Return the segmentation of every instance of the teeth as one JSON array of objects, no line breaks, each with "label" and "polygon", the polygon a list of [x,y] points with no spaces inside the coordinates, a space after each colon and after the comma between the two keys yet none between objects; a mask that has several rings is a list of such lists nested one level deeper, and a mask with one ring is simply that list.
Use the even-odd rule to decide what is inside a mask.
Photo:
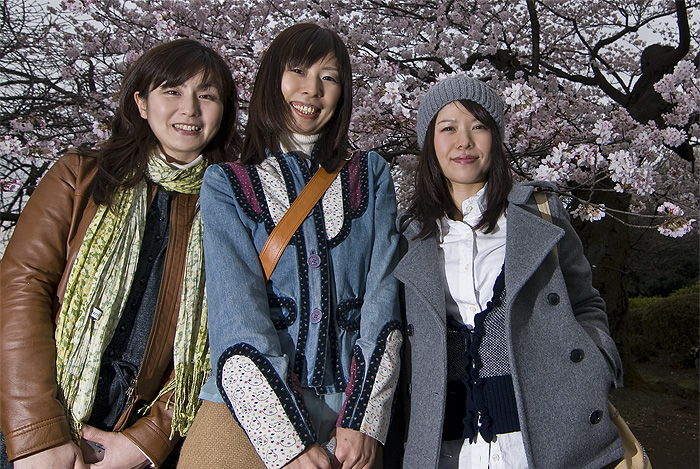
[{"label": "teeth", "polygon": [[315,114],[317,112],[317,108],[310,106],[297,104],[295,103],[291,105],[297,110],[304,114],[309,115]]},{"label": "teeth", "polygon": [[173,126],[178,129],[188,131],[200,131],[201,129],[202,128],[194,125],[180,124],[174,124]]}]

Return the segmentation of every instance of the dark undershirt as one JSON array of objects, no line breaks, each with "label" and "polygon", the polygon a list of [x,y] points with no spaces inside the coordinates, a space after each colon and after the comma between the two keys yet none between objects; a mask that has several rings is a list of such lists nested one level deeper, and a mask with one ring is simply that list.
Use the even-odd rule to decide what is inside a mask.
[{"label": "dark undershirt", "polygon": [[[129,404],[128,391],[131,384],[135,379],[141,366],[152,328],[165,260],[169,231],[169,213],[170,199],[167,191],[159,189],[147,212],[144,233],[136,270],[125,308],[111,340],[102,357],[101,368],[92,413],[87,423],[105,431],[111,431]],[[132,415],[129,425],[139,416]]]}]

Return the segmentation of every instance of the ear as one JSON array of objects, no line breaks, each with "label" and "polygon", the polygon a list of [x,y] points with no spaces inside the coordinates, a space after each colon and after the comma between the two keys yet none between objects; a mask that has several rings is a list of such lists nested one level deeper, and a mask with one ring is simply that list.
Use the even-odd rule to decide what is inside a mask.
[{"label": "ear", "polygon": [[139,92],[137,90],[134,94],[134,99],[137,105],[139,112],[140,116],[144,119],[147,119],[147,101],[146,99],[141,97]]}]

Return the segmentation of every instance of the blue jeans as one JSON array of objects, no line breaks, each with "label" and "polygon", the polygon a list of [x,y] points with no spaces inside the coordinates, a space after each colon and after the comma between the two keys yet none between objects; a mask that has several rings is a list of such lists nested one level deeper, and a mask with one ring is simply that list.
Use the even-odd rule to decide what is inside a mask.
[{"label": "blue jeans", "polygon": [[330,438],[330,433],[335,429],[337,420],[343,405],[345,398],[345,393],[333,393],[321,395],[317,395],[313,388],[302,388],[304,400],[311,417],[312,422],[317,434],[317,441],[323,446]]},{"label": "blue jeans", "polygon": [[3,433],[0,430],[0,469],[11,469],[14,467],[13,463],[8,461],[8,457],[6,453],[6,449],[4,437]]}]

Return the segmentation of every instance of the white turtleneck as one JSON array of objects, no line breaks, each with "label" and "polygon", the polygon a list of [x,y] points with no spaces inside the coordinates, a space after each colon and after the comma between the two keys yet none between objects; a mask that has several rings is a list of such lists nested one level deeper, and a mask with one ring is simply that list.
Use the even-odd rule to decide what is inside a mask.
[{"label": "white turtleneck", "polygon": [[176,169],[184,170],[195,166],[201,162],[203,158],[201,154],[197,156],[194,160],[189,163],[184,164],[175,162],[168,161],[166,157],[160,149],[155,150],[156,157],[157,156],[164,161],[170,166]]},{"label": "white turtleneck", "polygon": [[320,139],[320,134],[306,135],[295,133],[293,133],[288,136],[287,141],[280,142],[281,150],[286,153],[292,151],[299,153],[303,157],[309,158],[315,144]]}]

